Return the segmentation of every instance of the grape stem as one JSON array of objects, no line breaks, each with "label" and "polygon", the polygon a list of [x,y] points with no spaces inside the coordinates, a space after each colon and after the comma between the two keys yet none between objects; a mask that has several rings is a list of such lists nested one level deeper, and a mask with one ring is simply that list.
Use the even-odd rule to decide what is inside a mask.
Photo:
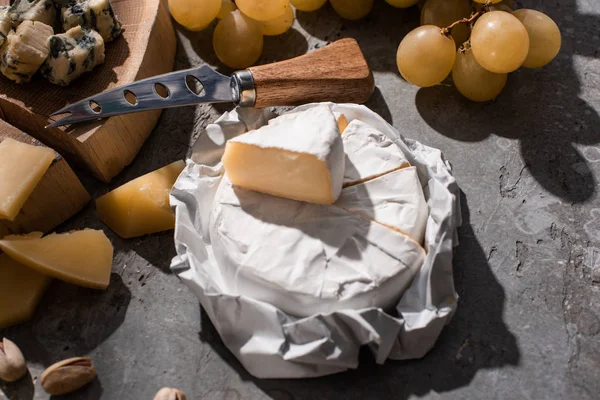
[{"label": "grape stem", "polygon": [[456,21],[447,27],[442,28],[441,31],[442,34],[448,36],[451,34],[453,28],[461,24],[471,24],[475,21],[482,15],[489,10],[489,6],[492,5],[492,0],[487,0],[480,10],[474,13],[468,18],[464,18],[460,20]]}]

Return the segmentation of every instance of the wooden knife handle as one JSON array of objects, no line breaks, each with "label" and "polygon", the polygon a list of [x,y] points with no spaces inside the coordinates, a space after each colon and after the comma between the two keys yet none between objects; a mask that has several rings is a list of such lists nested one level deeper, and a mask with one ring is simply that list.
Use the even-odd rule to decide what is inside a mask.
[{"label": "wooden knife handle", "polygon": [[328,101],[340,103],[361,103],[366,101],[374,91],[374,79],[362,52],[356,40],[347,38],[339,40],[325,47],[301,56],[284,61],[249,68],[254,80],[256,94],[255,107],[260,108],[271,106],[296,105],[307,103]]}]

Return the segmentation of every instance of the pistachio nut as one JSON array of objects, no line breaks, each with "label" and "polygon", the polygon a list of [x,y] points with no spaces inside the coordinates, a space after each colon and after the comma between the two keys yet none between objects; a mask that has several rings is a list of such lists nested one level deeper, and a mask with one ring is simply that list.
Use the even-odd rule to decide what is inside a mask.
[{"label": "pistachio nut", "polygon": [[159,390],[154,398],[154,400],[187,400],[186,395],[181,391],[177,389],[165,387]]},{"label": "pistachio nut", "polygon": [[97,375],[96,371],[89,357],[75,357],[58,362],[47,368],[42,374],[40,378],[41,384],[45,391],[52,395],[59,395],[72,392],[90,383]]},{"label": "pistachio nut", "polygon": [[13,382],[18,380],[24,376],[27,372],[27,366],[23,354],[15,343],[5,338],[4,337],[0,343],[0,380],[3,380],[7,382]]}]

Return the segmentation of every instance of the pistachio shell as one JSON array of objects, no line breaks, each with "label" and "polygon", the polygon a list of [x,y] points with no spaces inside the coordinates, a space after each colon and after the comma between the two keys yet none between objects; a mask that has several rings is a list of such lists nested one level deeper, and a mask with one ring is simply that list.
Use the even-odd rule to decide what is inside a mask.
[{"label": "pistachio shell", "polygon": [[165,388],[160,389],[159,391],[154,398],[154,400],[187,400],[187,398],[185,394],[181,391],[177,389],[165,387]]},{"label": "pistachio shell", "polygon": [[27,366],[23,355],[17,345],[8,339],[4,338],[0,343],[0,379],[9,382],[13,382],[23,377],[27,372]]},{"label": "pistachio shell", "polygon": [[45,391],[52,395],[59,395],[72,392],[90,383],[97,375],[96,371],[91,362],[91,359],[87,357],[75,357],[58,362],[47,368],[42,374],[40,378],[41,384]]}]

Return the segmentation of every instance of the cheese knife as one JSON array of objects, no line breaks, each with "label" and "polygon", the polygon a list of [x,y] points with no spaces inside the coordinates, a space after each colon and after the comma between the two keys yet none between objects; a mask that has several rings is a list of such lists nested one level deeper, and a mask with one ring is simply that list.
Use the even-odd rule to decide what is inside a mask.
[{"label": "cheese knife", "polygon": [[[231,77],[220,74],[207,65],[153,77],[115,88],[87,98],[56,111],[52,116],[58,116],[64,114],[63,118],[55,120],[47,127],[66,125],[124,114],[205,103],[217,103],[232,102],[237,105],[247,107],[291,106],[306,103],[328,101],[340,103],[362,103],[370,97],[374,89],[373,76],[358,44],[354,39],[342,39],[322,48],[301,56],[284,61],[253,67],[233,73]],[[200,82],[203,88],[200,94],[188,84],[190,77]]]}]

